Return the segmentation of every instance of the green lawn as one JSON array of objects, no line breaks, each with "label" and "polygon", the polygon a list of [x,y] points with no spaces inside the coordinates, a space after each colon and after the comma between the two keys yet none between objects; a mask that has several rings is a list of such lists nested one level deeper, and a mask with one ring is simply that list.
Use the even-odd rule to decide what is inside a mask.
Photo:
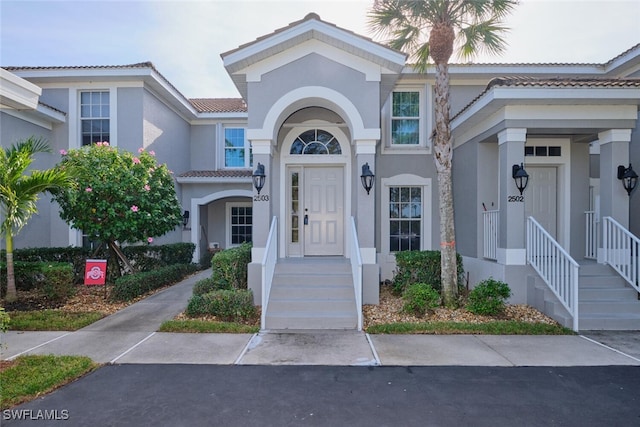
[{"label": "green lawn", "polygon": [[254,326],[231,322],[217,322],[205,320],[193,319],[187,320],[171,320],[163,322],[158,332],[175,332],[198,333],[255,333],[259,331],[259,326]]},{"label": "green lawn", "polygon": [[100,366],[87,357],[81,356],[27,355],[16,358],[15,364],[0,372],[0,383],[2,391],[0,395],[0,408],[4,410],[49,392],[95,369]]},{"label": "green lawn", "polygon": [[56,310],[40,310],[36,311],[25,311],[27,312],[18,311],[9,313],[11,319],[9,329],[15,331],[74,331],[82,328],[102,318],[102,314],[98,312],[83,312],[75,313]]},{"label": "green lawn", "polygon": [[540,323],[532,323],[516,321],[494,321],[496,322],[479,323],[479,324],[456,322],[435,322],[413,323],[397,323],[374,325],[367,328],[367,332],[371,334],[437,334],[441,335],[450,334],[474,334],[497,335],[574,335],[573,331],[558,325],[552,325]]}]

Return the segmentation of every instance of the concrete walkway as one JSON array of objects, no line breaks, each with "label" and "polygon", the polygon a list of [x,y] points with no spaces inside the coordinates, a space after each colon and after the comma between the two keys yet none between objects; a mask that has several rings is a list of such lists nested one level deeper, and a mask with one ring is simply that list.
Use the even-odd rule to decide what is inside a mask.
[{"label": "concrete walkway", "polygon": [[23,332],[9,331],[1,337],[4,344],[1,355],[3,359],[12,359],[23,354],[48,354],[85,355],[100,363],[255,365],[330,365],[353,366],[585,366],[640,365],[640,338],[637,332],[593,332],[578,336],[410,335],[371,335],[355,331],[263,331],[257,334],[197,334],[156,332],[163,321],[173,318],[185,308],[195,282],[211,274],[206,270],[174,286],[130,306],[89,326],[74,332]]}]

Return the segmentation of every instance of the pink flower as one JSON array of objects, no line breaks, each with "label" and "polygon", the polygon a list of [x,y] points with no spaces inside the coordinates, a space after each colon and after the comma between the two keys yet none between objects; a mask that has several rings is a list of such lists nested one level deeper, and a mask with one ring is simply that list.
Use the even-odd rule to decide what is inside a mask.
[{"label": "pink flower", "polygon": [[135,157],[133,159],[133,163],[135,164],[139,164],[141,163],[139,158]]},{"label": "pink flower", "polygon": [[145,148],[141,147],[138,149],[138,153],[141,153],[145,150],[143,149]]},{"label": "pink flower", "polygon": [[149,154],[152,156],[155,156],[155,151],[151,150],[150,152],[149,150]]},{"label": "pink flower", "polygon": [[148,236],[147,241],[149,244],[153,242],[153,238],[152,237],[149,237]]},{"label": "pink flower", "polygon": [[87,192],[92,192],[92,188],[90,187],[88,187],[84,190]]},{"label": "pink flower", "polygon": [[131,207],[131,211],[136,212],[138,212],[139,209],[138,206],[134,205],[132,206]]},{"label": "pink flower", "polygon": [[101,145],[105,146],[109,146],[109,142],[105,141],[101,143],[103,144]]},{"label": "pink flower", "polygon": [[96,142],[97,147],[98,146],[102,146],[102,142]]},{"label": "pink flower", "polygon": [[63,149],[62,148],[59,152],[60,154],[64,156],[65,155],[67,155],[67,151]]},{"label": "pink flower", "polygon": [[144,188],[146,191],[150,191],[150,187],[148,184],[144,186]]}]

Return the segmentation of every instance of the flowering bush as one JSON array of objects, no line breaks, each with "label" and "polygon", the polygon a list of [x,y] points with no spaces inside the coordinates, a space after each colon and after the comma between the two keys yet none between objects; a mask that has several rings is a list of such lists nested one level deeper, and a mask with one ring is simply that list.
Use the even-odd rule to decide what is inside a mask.
[{"label": "flowering bush", "polygon": [[61,207],[61,217],[75,228],[81,230],[92,239],[110,243],[131,243],[142,242],[151,243],[154,236],[160,236],[172,230],[181,223],[181,209],[175,193],[174,181],[166,165],[158,165],[152,153],[141,149],[135,154],[109,146],[107,142],[99,142],[94,145],[60,152],[63,157],[59,165],[63,169],[71,171],[76,178],[76,185],[73,189],[57,192],[54,197]]}]

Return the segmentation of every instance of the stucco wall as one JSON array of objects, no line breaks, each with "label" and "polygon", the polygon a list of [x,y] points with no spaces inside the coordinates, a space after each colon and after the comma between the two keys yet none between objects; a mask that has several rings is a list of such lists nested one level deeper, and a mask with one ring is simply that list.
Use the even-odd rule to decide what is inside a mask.
[{"label": "stucco wall", "polygon": [[379,82],[366,82],[364,74],[316,54],[310,54],[279,68],[263,75],[261,82],[250,82],[248,86],[249,124],[249,128],[262,128],[265,117],[271,107],[284,95],[298,88],[310,86],[320,86],[335,90],[349,99],[355,106],[362,116],[365,128],[374,128],[379,126],[380,115]]},{"label": "stucco wall", "polygon": [[[589,144],[573,143],[571,146],[571,175],[570,179],[571,197],[569,205],[570,209],[569,215],[571,227],[570,255],[575,259],[579,260],[583,258],[585,254],[585,216],[584,212],[589,209],[589,163],[590,159],[589,150]],[[563,203],[559,199],[558,203]]]},{"label": "stucco wall", "polygon": [[[629,217],[630,227],[630,231],[636,236],[640,237],[640,188],[637,188],[632,194],[630,198],[630,213]],[[636,124],[636,128],[632,131],[631,142],[629,148],[630,159],[635,171],[640,175],[640,118]]]},{"label": "stucco wall", "polygon": [[461,254],[467,256],[475,256],[477,252],[477,220],[479,212],[478,191],[479,182],[478,181],[478,144],[465,144],[454,151],[453,172],[453,185],[456,250]]},{"label": "stucco wall", "polygon": [[192,126],[191,131],[190,152],[191,170],[212,170],[216,169],[216,149],[218,141],[216,141],[217,128],[215,124],[208,124],[206,125],[198,125]]}]

